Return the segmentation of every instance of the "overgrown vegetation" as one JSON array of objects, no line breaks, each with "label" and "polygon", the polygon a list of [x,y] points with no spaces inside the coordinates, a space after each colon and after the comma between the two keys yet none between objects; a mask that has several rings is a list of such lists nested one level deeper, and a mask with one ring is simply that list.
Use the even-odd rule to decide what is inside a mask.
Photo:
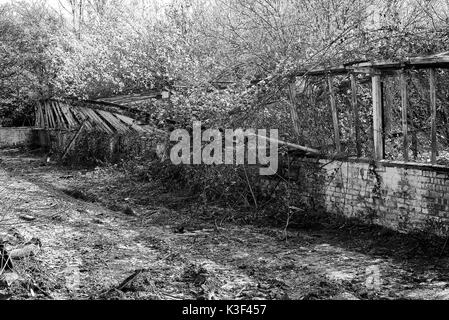
[{"label": "overgrown vegetation", "polygon": [[[414,55],[425,55],[447,50],[448,4],[444,1],[401,0],[387,1],[293,1],[235,0],[153,1],[73,1],[60,1],[58,5],[43,1],[29,3],[16,1],[0,6],[0,39],[2,46],[0,54],[0,115],[3,125],[29,124],[34,104],[41,99],[56,97],[96,98],[121,93],[142,92],[153,88],[170,90],[170,101],[154,101],[138,106],[153,125],[169,130],[177,127],[190,129],[193,120],[200,120],[206,128],[279,128],[281,138],[320,149],[324,153],[334,153],[332,122],[326,78],[304,76],[295,83],[296,98],[289,95],[288,86],[298,71],[321,65],[371,59],[396,59]],[[154,136],[142,140],[140,136],[113,137],[98,133],[83,134],[67,162],[87,164],[119,163],[128,171],[159,182],[171,189],[187,187],[190,193],[208,202],[218,202],[259,212],[272,203],[251,168],[239,166],[188,166],[174,167],[168,161],[160,162],[154,151]],[[410,87],[410,128],[416,132],[411,142],[422,147],[411,155],[418,160],[427,161],[429,140],[428,130],[429,114],[424,73],[412,70],[408,75]],[[355,154],[352,113],[345,106],[350,105],[350,82],[347,76],[337,76],[333,81],[337,98],[338,114],[344,151],[349,155]],[[386,110],[387,158],[400,158],[400,107],[397,80],[390,78],[387,97],[392,101],[392,109]],[[358,91],[360,110],[362,155],[370,158],[372,151],[372,125],[370,83],[360,75]],[[441,91],[438,97],[438,138],[443,150],[447,144],[445,101],[449,100],[445,88],[445,71],[440,71],[437,78]],[[287,218],[293,213],[290,207],[300,208],[302,204],[292,203],[290,190],[280,190],[282,205],[276,208],[288,211]],[[296,131],[291,118],[292,108],[299,116]],[[278,172],[277,180],[289,179]]]},{"label": "overgrown vegetation", "polygon": [[[174,166],[167,158],[167,135],[112,135],[99,132],[81,133],[74,149],[64,158],[64,150],[76,132],[51,132],[55,135],[66,135],[64,145],[54,145],[45,159],[8,159],[7,169],[21,178],[0,172],[1,186],[0,226],[6,241],[1,251],[28,246],[28,240],[12,225],[22,227],[26,235],[39,236],[45,249],[45,257],[29,257],[16,263],[15,268],[26,280],[13,280],[15,287],[0,282],[2,292],[24,298],[70,296],[82,291],[86,298],[214,298],[235,298],[310,299],[334,297],[351,291],[357,298],[408,297],[404,284],[447,280],[447,260],[441,260],[441,269],[427,274],[396,263],[409,258],[421,259],[416,265],[429,267],[428,257],[448,257],[448,238],[439,238],[432,234],[448,235],[447,224],[440,219],[427,220],[422,231],[406,235],[372,224],[378,218],[374,210],[362,213],[365,222],[323,212],[319,195],[326,182],[320,163],[302,164],[302,171],[292,168],[291,153],[284,152],[279,171],[268,181],[257,174],[257,166],[216,165]],[[192,130],[192,121],[201,121],[204,128],[253,128],[278,129],[280,139],[312,147],[326,155],[335,154],[333,123],[329,102],[329,78],[312,76],[295,77],[299,71],[321,66],[377,59],[401,59],[409,56],[433,54],[449,50],[449,3],[445,0],[141,0],[105,0],[13,1],[0,3],[0,126],[33,126],[33,107],[41,100],[51,98],[82,100],[158,90],[170,91],[170,99],[148,101],[132,108],[151,125],[167,132],[177,128]],[[406,75],[409,92],[410,159],[426,162],[430,156],[430,116],[427,72],[407,70]],[[401,111],[398,79],[384,77],[386,106],[385,111],[386,159],[401,159]],[[355,155],[354,118],[350,109],[351,85],[348,75],[333,77],[343,157]],[[437,132],[440,163],[447,163],[449,145],[448,80],[446,70],[437,70]],[[359,74],[357,89],[363,157],[372,157],[373,133],[370,79]],[[364,286],[365,269],[373,266],[379,260],[393,285],[369,292]],[[74,271],[69,263],[82,267],[87,286],[73,290],[63,273]],[[330,278],[354,260],[349,280]],[[381,183],[375,169],[368,172],[377,178],[372,193],[379,194]],[[150,265],[152,270],[140,269],[125,278],[131,264],[134,269]],[[117,286],[110,283],[111,277],[126,279]],[[330,179],[339,179],[337,168]],[[6,264],[1,260],[0,275]]]},{"label": "overgrown vegetation", "polygon": [[[74,96],[93,98],[108,95],[164,87],[177,91],[171,105],[170,114],[189,123],[194,119],[204,120],[217,127],[223,125],[273,127],[283,128],[283,135],[294,137],[291,126],[278,126],[289,122],[285,85],[295,71],[319,64],[340,63],[356,59],[385,59],[434,53],[447,50],[447,4],[443,1],[400,0],[388,1],[357,1],[341,0],[330,3],[324,0],[308,1],[221,0],[167,1],[91,1],[61,1],[55,6],[43,1],[29,3],[17,1],[0,7],[1,75],[0,96],[5,103],[31,102],[41,98]],[[343,95],[348,82],[341,78],[336,84]],[[298,104],[301,114],[310,110],[308,104]],[[305,131],[303,139],[307,141],[315,134]],[[226,83],[227,90],[218,91]],[[342,124],[348,121],[342,114]]]}]

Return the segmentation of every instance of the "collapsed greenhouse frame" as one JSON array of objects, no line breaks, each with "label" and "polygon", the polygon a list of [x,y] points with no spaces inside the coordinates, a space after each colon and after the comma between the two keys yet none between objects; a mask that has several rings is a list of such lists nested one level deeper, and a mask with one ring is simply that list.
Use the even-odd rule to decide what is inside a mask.
[{"label": "collapsed greenhouse frame", "polygon": [[[429,78],[429,82],[431,118],[431,163],[435,165],[438,151],[437,145],[436,104],[436,89],[435,70],[439,68],[445,68],[449,69],[449,52],[444,52],[439,54],[422,57],[417,57],[394,61],[385,60],[381,61],[374,61],[354,62],[336,66],[313,68],[309,70],[304,70],[295,74],[296,77],[318,76],[326,77],[329,89],[330,104],[332,115],[334,138],[334,142],[337,153],[341,153],[342,149],[340,139],[340,133],[339,122],[334,89],[332,85],[332,77],[340,75],[350,75],[351,83],[351,106],[353,113],[354,119],[353,123],[356,143],[357,157],[361,157],[360,122],[359,107],[357,101],[357,79],[356,75],[362,74],[371,76],[372,88],[373,129],[374,151],[373,159],[382,161],[385,157],[384,107],[384,87],[383,76],[397,76],[400,80],[401,105],[402,117],[402,135],[403,139],[402,144],[403,157],[405,162],[409,161],[408,148],[409,139],[407,118],[409,101],[408,96],[407,83],[405,75],[405,70],[414,70],[425,69],[430,70]],[[295,124],[298,118],[298,115],[291,114]],[[292,113],[296,112],[292,109]]]}]

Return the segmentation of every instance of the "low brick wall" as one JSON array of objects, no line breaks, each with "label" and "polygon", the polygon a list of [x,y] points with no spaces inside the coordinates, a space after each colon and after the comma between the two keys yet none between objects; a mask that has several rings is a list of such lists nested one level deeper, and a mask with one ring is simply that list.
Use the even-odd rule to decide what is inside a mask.
[{"label": "low brick wall", "polygon": [[27,145],[32,141],[33,131],[32,133],[32,128],[26,127],[0,127],[0,147],[18,146]]},{"label": "low brick wall", "polygon": [[[318,159],[302,158],[295,161],[290,167],[289,173],[290,187],[295,201],[302,205],[307,204],[316,208],[320,207],[331,213],[338,213],[405,232],[418,229],[438,234],[446,234],[449,224],[449,167],[411,163],[384,161],[374,162],[352,159],[341,161],[333,161],[325,159]],[[269,185],[275,181],[265,181]]]},{"label": "low brick wall", "polygon": [[23,147],[44,146],[46,145],[45,132],[44,130],[31,127],[0,127],[0,148],[12,147],[23,146]]}]

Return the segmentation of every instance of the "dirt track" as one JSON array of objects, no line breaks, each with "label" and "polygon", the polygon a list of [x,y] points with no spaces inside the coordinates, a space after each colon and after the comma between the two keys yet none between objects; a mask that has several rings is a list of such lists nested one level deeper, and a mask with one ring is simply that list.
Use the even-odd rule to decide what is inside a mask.
[{"label": "dirt track", "polygon": [[[131,203],[135,215],[109,209],[102,205],[101,196],[112,192],[106,181],[111,181],[111,174],[100,170],[82,171],[71,170],[55,166],[43,166],[43,159],[39,157],[12,156],[3,153],[0,171],[0,236],[9,241],[9,248],[19,247],[32,237],[39,238],[43,249],[34,257],[16,262],[17,273],[21,278],[9,287],[0,284],[0,293],[21,299],[115,298],[142,299],[396,299],[400,298],[449,299],[449,278],[447,274],[448,258],[431,261],[402,261],[393,255],[351,249],[336,236],[324,230],[306,231],[292,231],[288,243],[279,239],[281,231],[274,228],[262,228],[225,223],[220,225],[193,220],[187,208],[175,210],[159,205],[136,205],[131,198],[115,199],[120,203]],[[85,201],[69,196],[66,191],[76,185],[93,190],[98,198]],[[129,283],[121,283],[137,270],[141,270]],[[20,215],[29,215],[37,218],[32,221],[21,220]],[[178,228],[186,224],[185,230]]]}]

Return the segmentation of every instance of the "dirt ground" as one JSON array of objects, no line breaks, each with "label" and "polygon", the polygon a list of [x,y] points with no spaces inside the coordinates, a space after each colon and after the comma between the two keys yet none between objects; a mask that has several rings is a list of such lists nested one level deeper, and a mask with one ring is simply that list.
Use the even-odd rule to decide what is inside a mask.
[{"label": "dirt ground", "polygon": [[42,246],[34,256],[14,261],[15,279],[7,281],[0,279],[0,298],[5,299],[449,299],[449,257],[430,257],[419,251],[406,255],[393,245],[367,241],[373,234],[365,235],[360,230],[316,228],[290,230],[287,242],[283,237],[282,229],[237,223],[225,213],[226,209],[210,206],[196,206],[181,196],[156,192],[151,184],[135,184],[135,190],[124,188],[127,176],[114,169],[72,169],[45,162],[45,157],[21,153],[13,150],[2,150],[0,154],[0,237],[7,242],[7,250],[21,247],[32,238],[39,239]]}]

